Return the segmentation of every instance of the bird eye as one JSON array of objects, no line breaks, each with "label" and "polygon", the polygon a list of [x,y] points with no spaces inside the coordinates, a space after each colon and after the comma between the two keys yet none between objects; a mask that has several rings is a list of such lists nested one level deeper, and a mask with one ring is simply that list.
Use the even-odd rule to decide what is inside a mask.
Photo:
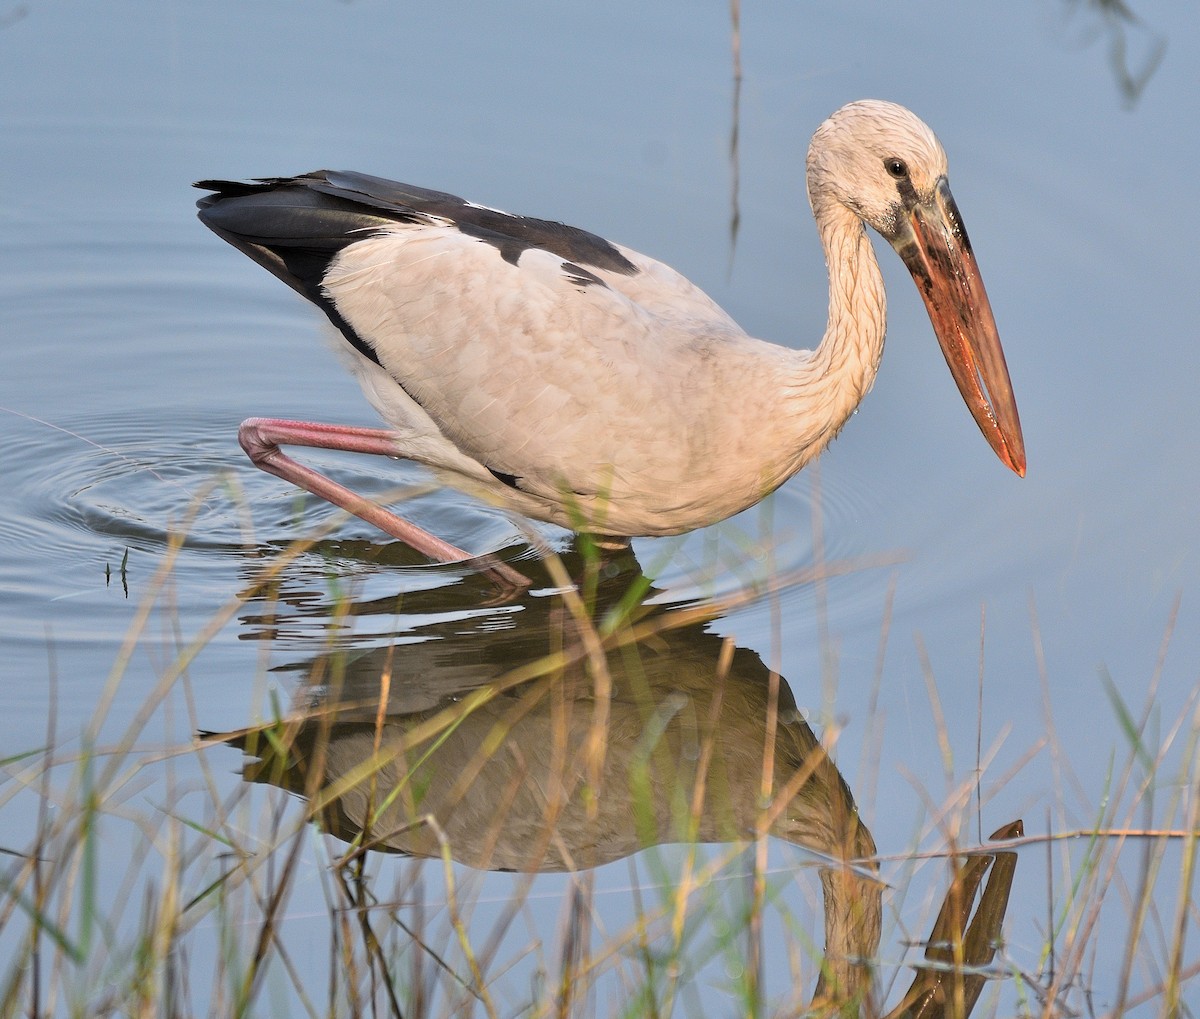
[{"label": "bird eye", "polygon": [[902,159],[895,157],[889,157],[884,160],[885,167],[890,176],[898,180],[903,180],[909,178],[909,171],[907,165]]}]

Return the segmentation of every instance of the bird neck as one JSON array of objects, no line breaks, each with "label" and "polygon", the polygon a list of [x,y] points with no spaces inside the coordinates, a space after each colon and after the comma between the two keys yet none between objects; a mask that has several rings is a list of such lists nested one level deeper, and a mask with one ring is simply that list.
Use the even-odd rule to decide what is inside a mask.
[{"label": "bird neck", "polygon": [[814,214],[821,238],[829,274],[829,304],[827,329],[819,346],[804,358],[794,384],[796,419],[802,432],[800,445],[804,462],[816,456],[834,437],[874,384],[883,350],[886,325],[886,304],[883,282],[874,252],[861,220],[838,201],[828,200],[814,206]]},{"label": "bird neck", "polygon": [[[872,860],[876,851],[874,842],[866,828],[856,823],[856,830],[842,851],[847,858],[863,861],[854,870],[848,865],[823,868],[820,872],[824,904],[825,948],[821,971],[814,994],[814,1006],[829,1003],[854,1006],[841,1012],[848,1015],[877,1014],[870,1006],[873,993],[873,964],[878,955],[882,923],[882,884],[871,875],[879,868]],[[824,1009],[817,1007],[813,1011],[826,1014]]]}]

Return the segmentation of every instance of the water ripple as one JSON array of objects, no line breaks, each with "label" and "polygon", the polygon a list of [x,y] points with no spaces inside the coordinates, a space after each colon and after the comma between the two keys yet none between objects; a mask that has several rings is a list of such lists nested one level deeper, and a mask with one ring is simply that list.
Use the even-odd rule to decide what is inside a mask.
[{"label": "water ripple", "polygon": [[[234,427],[205,417],[148,409],[75,419],[53,424],[23,417],[5,447],[5,491],[0,493],[0,560],[28,561],[21,551],[36,547],[41,568],[75,562],[82,556],[120,557],[122,547],[160,556],[174,534],[184,529],[183,548],[194,559],[261,559],[343,517],[337,508],[299,494],[295,488],[251,467],[236,444]],[[493,551],[524,542],[519,527],[504,514],[453,492],[431,492],[427,476],[410,464],[361,463],[362,459],[322,453],[304,458],[365,495],[383,495],[400,483],[427,493],[406,502],[403,512],[417,523],[470,550]],[[325,578],[336,569],[413,567],[421,585],[452,582],[460,573],[428,566],[424,559],[352,517],[309,554],[313,570]]]},{"label": "water ripple", "polygon": [[[288,544],[327,524],[336,524],[330,535],[288,565],[279,595],[287,604],[285,629],[297,639],[328,627],[338,589],[352,591],[358,618],[384,613],[393,621],[365,626],[368,633],[395,632],[399,596],[421,595],[419,613],[436,616],[461,610],[472,599],[485,600],[467,568],[432,565],[402,544],[384,539],[375,529],[251,467],[242,456],[229,423],[154,407],[48,423],[23,418],[5,449],[8,506],[0,516],[0,560],[25,564],[26,575],[5,577],[11,588],[46,584],[45,597],[63,597],[61,575],[83,561],[94,571],[108,571],[129,549],[159,561],[175,532],[185,529],[180,567],[223,598],[253,587]],[[816,482],[802,475],[757,507],[714,527],[675,538],[636,541],[637,558],[664,604],[709,603],[768,588],[791,611],[811,608],[814,568],[821,563],[837,566],[838,604],[875,604],[879,575],[842,566],[863,558],[856,521],[873,508],[870,490]],[[538,575],[537,552],[527,538],[527,524],[454,491],[433,489],[424,473],[411,465],[307,450],[303,458],[363,494],[380,497],[401,483],[422,493],[403,502],[403,515],[460,546],[477,552],[501,550],[518,568]],[[563,551],[571,537],[557,528],[538,526],[536,542]],[[37,548],[36,566],[22,551]],[[778,578],[800,578],[780,587]]]},{"label": "water ripple", "polygon": [[668,602],[693,603],[731,599],[751,590],[765,590],[788,611],[810,611],[817,581],[827,577],[837,584],[839,610],[869,607],[875,613],[879,582],[877,567],[904,558],[900,550],[881,548],[861,531],[860,520],[872,514],[876,503],[871,487],[832,483],[808,471],[782,487],[769,500],[705,531],[639,546],[640,557]]}]

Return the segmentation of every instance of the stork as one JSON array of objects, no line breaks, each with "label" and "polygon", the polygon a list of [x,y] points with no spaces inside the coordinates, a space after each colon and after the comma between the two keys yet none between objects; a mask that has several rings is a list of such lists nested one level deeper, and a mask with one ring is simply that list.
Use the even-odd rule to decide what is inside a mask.
[{"label": "stork", "polygon": [[[976,259],[947,181],[947,157],[935,134],[913,112],[890,102],[868,100],[846,104],[818,127],[807,153],[807,188],[829,274],[828,325],[815,349],[795,349],[753,338],[699,288],[659,261],[576,227],[497,211],[447,194],[354,172],[324,171],[244,182],[202,180],[198,216],[209,227],[322,309],[344,339],[352,371],[387,427],[380,429],[253,417],[240,425],[239,441],[255,465],[351,511],[436,561],[464,560],[464,552],[289,457],[280,446],[331,448],[409,459],[432,469],[439,481],[532,518],[612,539],[676,534],[711,525],[760,501],[823,451],[874,383],[885,343],[885,293],[867,225],[894,247],[913,276],[956,384],[981,431],[1000,459],[1020,476],[1026,471],[1023,439],[1007,367]],[[513,584],[527,581],[500,563],[492,568]]]}]

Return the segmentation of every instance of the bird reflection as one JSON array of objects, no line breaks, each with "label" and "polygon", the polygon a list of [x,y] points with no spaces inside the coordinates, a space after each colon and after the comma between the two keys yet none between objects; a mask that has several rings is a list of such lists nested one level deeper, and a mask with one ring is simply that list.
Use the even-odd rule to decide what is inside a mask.
[{"label": "bird reflection", "polygon": [[237,746],[249,756],[242,772],[247,781],[270,783],[308,797],[312,814],[328,832],[358,847],[430,858],[447,851],[458,862],[484,870],[535,872],[591,869],[663,843],[746,842],[766,833],[820,854],[826,948],[816,993],[819,1000],[863,1002],[871,992],[871,964],[880,943],[882,898],[873,838],[859,817],[850,789],[798,709],[791,688],[753,653],[708,631],[704,612],[643,607],[618,627],[607,622],[636,574],[631,557],[612,563],[587,612],[570,611],[559,596],[523,596],[514,626],[497,628],[496,617],[442,619],[430,628],[425,641],[317,657],[308,667],[292,712],[277,725],[203,736]]}]

